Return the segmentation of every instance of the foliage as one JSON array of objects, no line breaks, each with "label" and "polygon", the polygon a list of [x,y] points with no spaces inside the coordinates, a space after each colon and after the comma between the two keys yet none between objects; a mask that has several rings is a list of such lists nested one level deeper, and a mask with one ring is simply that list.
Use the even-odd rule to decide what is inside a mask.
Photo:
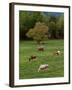
[{"label": "foliage", "polygon": [[[20,11],[19,14],[19,21],[20,35],[20,40],[30,40],[33,38],[29,38],[26,34],[28,32],[30,31],[28,30],[33,31],[29,29],[33,29],[36,23],[38,22],[45,23],[46,26],[48,26],[48,38],[51,39],[63,39],[64,37],[64,14],[62,13],[61,12],[59,16],[49,14],[51,13],[49,12],[45,12],[47,13],[43,12],[31,11]],[[53,13],[51,14],[57,14],[55,13],[51,12]]]},{"label": "foliage", "polygon": [[20,28],[20,39],[26,39],[26,37],[27,39],[26,34],[30,28],[33,28],[36,22],[40,21],[41,23],[42,19],[42,16],[40,12],[28,12],[20,11],[19,17],[20,17],[19,21],[20,19],[19,23],[20,21],[20,26],[19,24]]},{"label": "foliage", "polygon": [[60,16],[57,22],[57,26],[56,24],[57,27],[58,33],[59,38],[64,38],[64,16]]},{"label": "foliage", "polygon": [[49,25],[49,30],[50,38],[57,38],[55,37],[56,35],[55,36],[56,32],[56,26],[55,22],[51,21]]},{"label": "foliage", "polygon": [[39,44],[40,42],[41,41],[46,40],[48,37],[48,25],[47,27],[44,23],[38,22],[37,22],[34,27],[35,28],[30,29],[27,33],[26,35],[30,38],[32,38],[38,42]]},{"label": "foliage", "polygon": [[55,17],[51,17],[49,24],[49,33],[48,31],[49,35],[49,38],[55,39],[59,39],[60,37],[60,39],[64,38],[64,16],[62,15],[63,16]]}]

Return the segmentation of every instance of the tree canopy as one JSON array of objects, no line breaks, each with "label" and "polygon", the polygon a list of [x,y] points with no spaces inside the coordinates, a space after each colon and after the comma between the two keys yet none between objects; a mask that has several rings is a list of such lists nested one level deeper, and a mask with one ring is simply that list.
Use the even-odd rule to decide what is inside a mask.
[{"label": "tree canopy", "polygon": [[27,37],[32,38],[38,42],[39,44],[41,40],[42,41],[48,39],[48,26],[45,25],[45,23],[37,22],[34,27],[35,28],[30,29],[27,33],[27,35],[26,33]]},{"label": "tree canopy", "polygon": [[[48,35],[47,33],[48,36],[46,36],[50,39],[63,39],[64,37],[64,14],[63,13],[59,13],[57,14],[59,15],[55,15],[58,13],[53,12],[44,12],[30,11],[20,11],[19,14],[19,21],[20,35],[20,40],[27,40],[34,39],[35,38],[36,40],[37,38],[36,39],[37,36],[35,37],[33,38],[32,38],[26,35],[28,32],[32,34],[33,30],[38,29],[38,32],[42,29],[46,27],[39,26],[39,24],[44,24],[47,28],[48,26],[48,33],[47,31]],[[40,39],[44,36],[39,36],[38,35],[39,39]],[[36,32],[35,30],[34,32]],[[37,24],[38,23],[38,26]]]}]

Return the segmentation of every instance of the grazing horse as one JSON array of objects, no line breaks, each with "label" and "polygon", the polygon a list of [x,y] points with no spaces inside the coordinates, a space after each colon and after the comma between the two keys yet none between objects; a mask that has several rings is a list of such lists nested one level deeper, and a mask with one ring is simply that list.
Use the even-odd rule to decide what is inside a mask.
[{"label": "grazing horse", "polygon": [[29,61],[31,61],[35,59],[37,58],[35,57],[37,56],[33,55],[29,58]]},{"label": "grazing horse", "polygon": [[38,49],[38,51],[44,51],[44,47],[43,46],[39,46]]},{"label": "grazing horse", "polygon": [[54,55],[60,55],[61,53],[61,51],[60,50],[56,50],[54,53]]},{"label": "grazing horse", "polygon": [[38,51],[44,51],[44,48],[38,48]]},{"label": "grazing horse", "polygon": [[58,50],[56,53],[56,55],[60,55],[60,51]]},{"label": "grazing horse", "polygon": [[39,66],[38,71],[38,72],[42,70],[44,71],[48,70],[48,64],[43,64]]}]

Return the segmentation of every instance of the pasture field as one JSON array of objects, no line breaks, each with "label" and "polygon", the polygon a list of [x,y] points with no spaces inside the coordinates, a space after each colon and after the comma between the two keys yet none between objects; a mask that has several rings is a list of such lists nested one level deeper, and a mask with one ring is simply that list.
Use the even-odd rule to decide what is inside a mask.
[{"label": "pasture field", "polygon": [[[19,78],[22,79],[26,79],[39,78],[43,78],[62,77],[64,76],[64,40],[49,40],[45,42],[44,46],[45,50],[43,51],[38,51],[37,49],[37,45],[35,41],[20,41],[19,48]],[[38,69],[41,64],[48,64],[49,66],[47,71],[42,71],[38,72]],[[29,62],[29,59],[31,55],[35,55],[37,56],[36,60]],[[53,54],[55,50],[56,49],[58,48],[61,52],[61,55],[57,55],[59,56]]]}]

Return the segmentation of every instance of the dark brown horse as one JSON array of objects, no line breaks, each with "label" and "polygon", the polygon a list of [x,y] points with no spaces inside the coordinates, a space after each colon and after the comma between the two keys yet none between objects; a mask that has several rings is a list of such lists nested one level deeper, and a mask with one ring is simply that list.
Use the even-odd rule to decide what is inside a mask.
[{"label": "dark brown horse", "polygon": [[36,59],[36,57],[37,56],[33,55],[29,58],[29,61]]}]

